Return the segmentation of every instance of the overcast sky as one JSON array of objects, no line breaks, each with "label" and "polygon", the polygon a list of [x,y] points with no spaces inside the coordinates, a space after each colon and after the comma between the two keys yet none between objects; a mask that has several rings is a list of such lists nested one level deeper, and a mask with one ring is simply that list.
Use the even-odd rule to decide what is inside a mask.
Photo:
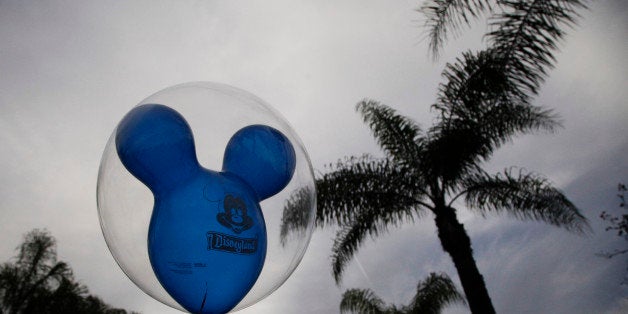
[{"label": "overcast sky", "polygon": [[[446,45],[444,54],[436,63],[429,58],[419,13],[415,12],[421,1],[348,0],[344,1],[283,0],[277,1],[76,1],[0,0],[0,240],[0,262],[14,255],[24,233],[34,228],[46,228],[57,238],[59,258],[70,263],[77,278],[110,305],[148,313],[179,313],[147,296],[124,275],[108,251],[99,226],[95,195],[98,167],[107,139],[123,115],[141,100],[164,87],[191,81],[212,81],[236,86],[264,99],[284,115],[303,140],[316,170],[324,171],[324,165],[348,155],[381,154],[366,127],[354,111],[355,103],[366,97],[387,103],[427,127],[435,116],[429,108],[434,101],[443,65],[465,49],[482,47],[483,24]],[[596,0],[562,45],[557,64],[535,102],[556,109],[565,125],[558,133],[520,137],[499,151],[485,167],[494,172],[513,165],[544,174],[580,208],[590,221],[594,234],[585,238],[541,223],[516,221],[505,217],[478,217],[460,208],[460,216],[472,239],[475,255],[498,313],[617,313],[628,310],[628,285],[620,286],[626,265],[626,256],[608,260],[594,255],[626,244],[608,231],[598,217],[602,209],[620,214],[616,192],[617,182],[628,182],[628,71],[628,6],[624,0]],[[348,288],[373,288],[385,301],[400,304],[408,303],[418,282],[431,271],[446,271],[459,283],[451,261],[440,248],[431,215],[366,243],[350,266],[340,287],[332,281],[329,257],[333,230],[316,231],[302,263],[292,276],[276,293],[240,313],[337,313],[341,292]],[[449,307],[446,313],[465,313],[464,307]]]}]

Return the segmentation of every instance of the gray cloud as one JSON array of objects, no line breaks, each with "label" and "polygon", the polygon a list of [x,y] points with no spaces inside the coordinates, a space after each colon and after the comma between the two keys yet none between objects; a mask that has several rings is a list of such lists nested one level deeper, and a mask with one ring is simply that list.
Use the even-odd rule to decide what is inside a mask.
[{"label": "gray cloud", "polygon": [[[24,232],[36,227],[46,227],[59,239],[59,256],[70,263],[81,281],[111,304],[148,313],[178,313],[145,295],[126,278],[107,250],[96,215],[95,192],[97,171],[103,148],[116,123],[134,104],[163,87],[188,81],[205,80],[226,83],[248,90],[274,105],[290,121],[305,143],[316,169],[347,155],[380,154],[368,131],[354,111],[354,104],[365,97],[383,101],[427,127],[433,118],[428,106],[434,101],[442,65],[468,47],[480,47],[481,26],[446,46],[447,51],[436,64],[428,60],[418,14],[413,11],[420,2],[354,1],[335,3],[284,0],[271,2],[163,1],[104,2],[100,1],[4,1],[0,6],[0,179],[0,261],[12,256]],[[498,310],[505,312],[591,313],[625,309],[626,286],[618,286],[626,261],[600,259],[594,253],[624,244],[605,231],[597,216],[603,209],[617,209],[614,188],[628,177],[626,164],[628,111],[626,86],[628,69],[623,59],[626,49],[626,5],[620,1],[595,2],[568,38],[537,102],[553,107],[563,118],[565,128],[556,134],[521,137],[499,151],[486,167],[496,171],[514,165],[545,174],[568,194],[591,221],[595,234],[586,238],[537,223],[490,217],[484,220],[461,209],[461,215],[473,241],[476,255]],[[353,261],[340,287],[332,282],[329,255],[333,230],[317,231],[302,263],[285,285],[271,296],[241,313],[335,313],[344,288],[371,287],[388,302],[405,303],[410,299],[417,282],[431,271],[445,271],[455,278],[455,270],[440,248],[430,214],[412,224],[408,224],[364,245],[357,258],[364,272]],[[453,307],[447,313],[465,313],[466,309]]]}]

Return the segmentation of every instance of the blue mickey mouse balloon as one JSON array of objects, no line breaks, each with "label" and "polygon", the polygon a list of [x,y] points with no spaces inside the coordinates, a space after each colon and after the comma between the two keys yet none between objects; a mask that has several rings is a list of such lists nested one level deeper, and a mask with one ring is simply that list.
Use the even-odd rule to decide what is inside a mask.
[{"label": "blue mickey mouse balloon", "polygon": [[[284,132],[264,124],[264,119],[250,124],[237,121],[244,126],[234,132],[223,147],[222,169],[209,169],[200,164],[197,154],[197,143],[193,129],[183,115],[169,106],[153,103],[143,103],[127,113],[118,125],[108,145],[115,153],[105,151],[99,175],[98,201],[101,224],[108,244],[118,263],[134,282],[150,295],[167,304],[194,313],[225,313],[253,303],[269,294],[285,281],[301,258],[309,241],[313,224],[315,201],[311,167],[299,141],[284,126]],[[281,208],[274,196],[282,195],[284,205],[295,191],[310,191],[303,213],[305,228],[292,236],[292,246],[278,239]],[[118,195],[107,193],[106,187],[120,186],[125,172],[110,170],[118,163],[148,190],[152,197],[152,207],[146,212],[145,205],[133,208],[126,208],[127,201],[118,201],[115,196],[122,197],[124,191],[120,190]],[[222,96],[235,91],[240,102],[242,93],[216,84],[175,86],[174,91],[190,89],[205,94],[218,90]],[[147,270],[139,270],[143,254],[147,254],[154,279],[147,279]],[[120,229],[141,235],[145,231],[145,247],[138,247],[141,239],[127,239]],[[271,267],[261,276],[268,254]],[[272,204],[273,209],[264,209],[265,204]],[[266,213],[271,219],[267,230]],[[162,288],[167,293],[166,297],[160,292]],[[213,145],[204,141],[199,145]],[[277,276],[280,281],[268,279]],[[143,221],[146,226],[136,227]],[[305,155],[305,166],[301,164]],[[135,272],[144,272],[141,276]]]},{"label": "blue mickey mouse balloon", "polygon": [[291,144],[283,134],[269,126],[255,125],[243,128],[232,137],[226,148],[222,173],[202,168],[196,158],[194,139],[190,127],[180,114],[164,105],[151,104],[137,107],[127,114],[119,124],[116,136],[116,148],[121,161],[127,169],[153,192],[155,200],[148,236],[148,249],[152,266],[160,282],[172,297],[187,310],[194,313],[226,313],[238,304],[254,284],[262,268],[266,252],[266,229],[259,202],[281,191],[291,179],[295,166],[295,154]]}]

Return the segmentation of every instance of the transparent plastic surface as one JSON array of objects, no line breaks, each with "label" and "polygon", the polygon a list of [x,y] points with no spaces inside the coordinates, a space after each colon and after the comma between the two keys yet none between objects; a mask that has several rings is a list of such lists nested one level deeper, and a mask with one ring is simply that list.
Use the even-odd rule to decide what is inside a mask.
[{"label": "transparent plastic surface", "polygon": [[[264,200],[259,204],[265,221],[267,238],[267,250],[262,270],[254,285],[233,310],[234,311],[247,307],[263,299],[282,285],[293,272],[301,260],[309,243],[313,229],[316,203],[313,173],[307,152],[292,128],[273,108],[252,94],[227,85],[205,82],[193,82],[174,86],[155,93],[138,104],[161,104],[174,109],[184,117],[193,132],[197,158],[202,167],[219,172],[223,165],[223,158],[228,141],[238,130],[251,125],[265,125],[280,131],[292,144],[296,158],[294,174],[285,188],[278,193]],[[147,236],[154,204],[154,196],[150,189],[130,173],[122,163],[116,149],[115,127],[103,153],[98,176],[97,194],[98,212],[103,234],[113,256],[126,275],[140,288],[152,297],[165,304],[183,311],[186,310],[172,298],[159,282],[153,270],[149,257]],[[283,221],[297,217],[299,228],[292,228],[281,237]],[[291,198],[299,212],[293,212],[290,217],[284,217],[284,207]]]}]

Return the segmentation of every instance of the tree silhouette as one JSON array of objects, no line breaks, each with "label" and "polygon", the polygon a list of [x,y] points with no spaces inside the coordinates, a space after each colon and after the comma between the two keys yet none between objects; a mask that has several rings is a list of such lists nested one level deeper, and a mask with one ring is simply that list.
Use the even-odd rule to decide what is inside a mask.
[{"label": "tree silhouette", "polygon": [[[442,74],[444,81],[439,87],[436,103],[432,105],[437,114],[434,124],[424,131],[410,118],[397,114],[394,109],[373,100],[362,100],[356,107],[386,155],[382,158],[366,156],[347,158],[329,167],[329,171],[316,179],[318,202],[316,222],[318,226],[337,225],[341,226],[332,249],[333,276],[338,283],[346,266],[367,236],[375,237],[389,228],[422,217],[429,211],[433,214],[442,248],[449,254],[456,268],[472,313],[495,313],[484,281],[473,256],[471,241],[463,225],[459,222],[454,204],[461,199],[467,208],[480,215],[507,214],[518,219],[541,221],[579,233],[589,230],[587,220],[563,194],[540,175],[510,168],[498,174],[488,174],[481,167],[500,146],[512,140],[515,136],[541,130],[554,132],[560,125],[553,111],[531,104],[554,61],[557,43],[564,35],[563,27],[573,25],[579,9],[585,8],[581,0],[432,0],[420,10],[426,15],[432,53],[436,56],[448,34],[457,32],[473,19],[489,13],[488,48],[478,52],[466,51],[453,63],[447,64]],[[301,209],[299,198],[296,194],[284,207],[284,230],[296,230],[302,225],[295,212]]]},{"label": "tree silhouette", "polygon": [[18,248],[18,252],[14,262],[6,262],[0,266],[0,313],[7,314],[35,313],[50,314],[67,313],[88,314],[126,314],[127,311],[110,307],[97,297],[88,294],[88,288],[74,281],[73,275],[69,266],[64,262],[57,260],[55,239],[46,231],[35,229],[26,234],[24,241]]},{"label": "tree silhouette", "polygon": [[442,274],[430,273],[429,276],[418,284],[416,294],[408,305],[399,308],[394,305],[387,305],[376,295],[370,289],[351,289],[344,292],[340,306],[340,313],[359,313],[382,314],[436,314],[441,313],[442,309],[448,305],[455,303],[466,304],[465,300],[461,293],[457,290],[454,284],[446,274]]},{"label": "tree silhouette", "polygon": [[[615,231],[616,235],[628,241],[628,214],[626,213],[620,216],[616,216],[604,211],[600,214],[600,218],[607,222],[609,225],[604,229],[607,231]],[[625,184],[619,183],[617,187],[618,192],[617,196],[619,199],[619,207],[625,210],[627,209],[626,205],[625,194],[628,190]],[[611,252],[606,252],[606,251],[598,253],[597,255],[610,259],[628,253],[628,248],[624,248],[620,249],[616,249]],[[622,284],[628,284],[628,266],[627,264]]]},{"label": "tree silhouette", "polygon": [[[616,235],[628,241],[628,214],[623,214],[620,216],[615,216],[605,211],[600,214],[600,218],[604,220],[610,224],[604,229],[607,231],[616,231]],[[619,183],[617,188],[618,192],[617,196],[619,199],[619,207],[626,209],[625,192],[628,190],[625,184]],[[616,249],[615,251],[608,253],[602,253],[606,257],[611,258],[615,256],[628,253],[628,249]]]}]

